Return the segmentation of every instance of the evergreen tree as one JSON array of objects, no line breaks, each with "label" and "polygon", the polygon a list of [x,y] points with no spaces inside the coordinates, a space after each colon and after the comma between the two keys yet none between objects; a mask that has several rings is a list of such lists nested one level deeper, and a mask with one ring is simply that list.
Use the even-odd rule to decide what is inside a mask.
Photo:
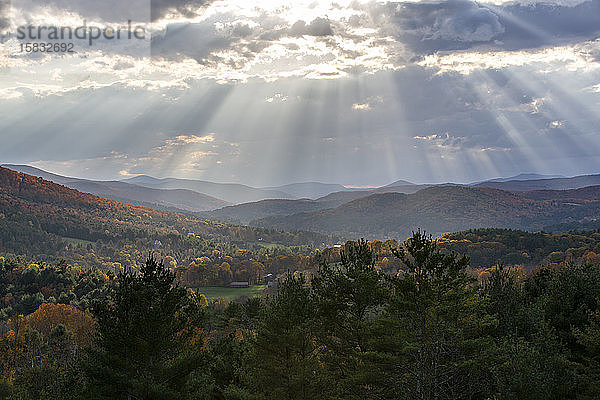
[{"label": "evergreen tree", "polygon": [[340,265],[322,264],[318,274],[311,279],[318,307],[317,322],[319,329],[319,339],[326,349],[326,358],[331,384],[332,396],[338,398],[363,398],[373,395],[373,384],[377,377],[376,371],[373,367],[370,340],[378,332],[373,332],[374,322],[385,304],[388,294],[384,281],[384,274],[375,267],[374,257],[370,244],[363,240],[356,242],[347,242],[342,250]]},{"label": "evergreen tree", "polygon": [[267,305],[261,315],[252,356],[250,362],[252,386],[254,391],[261,394],[266,399],[306,400],[323,398],[322,394],[324,387],[322,380],[321,348],[315,343],[314,320],[315,308],[310,289],[302,275],[297,276],[289,275],[279,284],[278,293]]},{"label": "evergreen tree", "polygon": [[194,351],[187,346],[189,331],[186,326],[185,308],[187,301],[186,291],[173,285],[174,275],[160,262],[151,257],[140,270],[139,274],[129,271],[124,272],[119,275],[113,303],[103,302],[93,310],[97,320],[97,343],[88,355],[85,367],[89,380],[90,398],[153,399],[175,399],[182,398],[186,380],[193,369],[197,367],[198,359]]},{"label": "evergreen tree", "polygon": [[484,398],[486,394],[485,363],[485,349],[492,343],[486,332],[492,322],[483,316],[481,302],[474,287],[473,279],[463,272],[469,263],[467,258],[442,253],[437,249],[436,242],[423,233],[417,232],[405,242],[403,247],[393,252],[402,262],[404,269],[399,275],[390,279],[393,289],[393,295],[383,324],[388,333],[379,340],[379,351],[388,354],[388,367],[386,383],[386,397],[404,399],[463,399]]}]

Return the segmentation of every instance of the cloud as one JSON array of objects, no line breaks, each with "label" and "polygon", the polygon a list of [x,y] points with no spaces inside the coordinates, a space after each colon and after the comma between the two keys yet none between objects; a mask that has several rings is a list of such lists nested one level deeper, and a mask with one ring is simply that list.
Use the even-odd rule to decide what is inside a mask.
[{"label": "cloud", "polygon": [[457,72],[463,74],[468,74],[480,70],[497,70],[511,67],[536,66],[547,73],[551,71],[567,70],[574,71],[586,71],[600,68],[600,60],[597,60],[594,54],[600,50],[600,39],[592,42],[586,42],[579,44],[528,50],[504,51],[474,51],[452,52],[441,52],[426,56],[417,64],[438,69],[441,73],[448,72]]},{"label": "cloud", "polygon": [[328,36],[333,35],[333,31],[331,26],[331,22],[326,18],[316,18],[307,25],[305,21],[301,20],[298,21],[293,24],[288,31],[288,34],[294,36],[301,36],[305,35],[316,36]]},{"label": "cloud", "polygon": [[208,6],[216,0],[151,0],[151,17],[152,21],[160,20],[169,17],[180,17],[193,18],[201,15]]},{"label": "cloud", "polygon": [[352,104],[352,109],[356,111],[366,111],[370,110],[376,106],[376,105],[384,103],[383,102],[383,98],[380,96],[372,96],[368,98],[367,98],[365,102]]},{"label": "cloud", "polygon": [[[598,17],[600,13],[600,0],[579,1],[570,3],[562,2],[509,2],[484,3],[468,0],[450,0],[446,1],[433,1],[389,3],[369,3],[361,7],[369,13],[371,20],[377,24],[381,35],[392,35],[409,50],[408,58],[434,54],[440,51],[451,51],[481,48],[503,50],[519,50],[560,45],[594,39],[600,32]],[[354,22],[364,24],[366,20],[354,18]]]},{"label": "cloud", "polygon": [[4,42],[7,37],[9,32],[10,22],[10,6],[11,8],[10,0],[0,0],[0,43]]},{"label": "cloud", "polygon": [[384,5],[383,15],[388,18],[388,24],[385,28],[412,51],[417,54],[428,54],[440,50],[463,49],[468,48],[478,43],[489,42],[504,33],[505,29],[496,13],[485,7],[473,1],[465,0],[452,0],[440,2],[426,2],[412,3],[408,2],[396,4],[388,3]]},{"label": "cloud", "polygon": [[176,18],[191,19],[202,15],[211,4],[217,0],[106,0],[100,1],[78,0],[49,0],[42,2],[35,0],[20,0],[12,5],[22,10],[29,18],[37,14],[56,15],[64,13],[75,13],[83,19],[99,19],[106,22],[125,22],[129,19],[140,22],[156,21]]}]

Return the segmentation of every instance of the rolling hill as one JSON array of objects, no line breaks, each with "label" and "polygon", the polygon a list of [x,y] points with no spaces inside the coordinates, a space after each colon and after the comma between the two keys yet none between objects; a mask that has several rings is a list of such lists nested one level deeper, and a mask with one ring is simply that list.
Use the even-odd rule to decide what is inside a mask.
[{"label": "rolling hill", "polygon": [[303,212],[317,211],[330,208],[340,204],[334,201],[317,201],[305,199],[299,200],[271,199],[269,200],[264,200],[225,207],[217,210],[201,213],[202,217],[235,223],[247,224],[254,220],[272,216],[285,216]]},{"label": "rolling hill", "polygon": [[157,189],[185,189],[190,190],[220,199],[232,204],[236,204],[259,201],[266,199],[292,199],[296,197],[279,190],[271,190],[254,188],[246,185],[230,183],[216,183],[212,182],[188,179],[166,178],[158,179],[143,175],[123,180],[124,182]]},{"label": "rolling hill", "polygon": [[273,187],[267,187],[262,189],[267,190],[272,190],[287,193],[299,199],[316,199],[327,195],[336,192],[350,190],[339,184],[327,184],[316,182],[304,182],[302,183],[296,183]]},{"label": "rolling hill", "polygon": [[233,225],[197,218],[187,214],[164,211],[119,202],[80,192],[46,180],[0,167],[0,254],[12,253],[33,256],[41,260],[62,258],[79,262],[87,266],[100,266],[106,262],[130,262],[133,251],[142,257],[151,250],[166,254],[180,253],[184,259],[203,249],[213,249],[217,246],[226,247],[236,243],[248,246],[261,242],[288,245],[319,244],[330,241],[325,235],[302,232],[289,233],[266,229]]},{"label": "rolling hill", "polygon": [[[503,177],[490,179],[483,182],[502,182],[515,181],[536,180],[548,179],[561,178],[565,178],[565,176],[557,175],[546,175],[534,173],[522,173],[517,175],[509,177]],[[482,183],[481,181],[477,183]]]},{"label": "rolling hill", "polygon": [[555,197],[548,193],[543,193],[525,195],[489,188],[475,188],[456,186],[435,186],[418,191],[413,194],[391,193],[375,194],[349,202],[332,209],[302,213],[286,216],[272,216],[253,221],[252,225],[288,230],[299,229],[347,235],[351,237],[363,236],[368,237],[406,237],[414,230],[420,228],[437,235],[449,231],[458,231],[472,228],[487,227],[517,228],[527,230],[538,230],[548,225],[567,222],[589,221],[600,217],[600,192],[594,189],[587,189],[599,195],[589,194],[584,198],[558,192]]},{"label": "rolling hill", "polygon": [[600,174],[594,175],[585,175],[566,178],[535,179],[521,180],[497,181],[489,181],[476,184],[475,187],[483,187],[494,188],[502,190],[513,191],[551,190],[565,190],[583,188],[583,187],[600,185]]},{"label": "rolling hill", "polygon": [[7,165],[3,167],[19,172],[42,178],[49,181],[60,184],[79,191],[130,204],[145,206],[158,209],[177,211],[198,212],[217,209],[231,204],[213,197],[190,190],[182,189],[156,189],[118,181],[98,181],[67,177],[47,172],[37,168],[25,165]]}]

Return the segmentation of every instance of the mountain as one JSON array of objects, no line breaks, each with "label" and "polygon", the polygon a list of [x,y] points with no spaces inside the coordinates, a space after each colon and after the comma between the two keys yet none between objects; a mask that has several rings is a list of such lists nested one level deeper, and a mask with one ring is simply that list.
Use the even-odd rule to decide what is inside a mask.
[{"label": "mountain", "polygon": [[487,187],[510,191],[554,190],[561,190],[576,189],[591,186],[600,185],[600,174],[594,175],[586,175],[567,178],[534,179],[532,180],[513,180],[502,182],[489,181],[476,184],[475,187]]},{"label": "mountain", "polygon": [[287,245],[321,244],[330,240],[324,235],[304,232],[289,233],[253,227],[236,226],[194,217],[189,215],[122,203],[75,190],[46,180],[0,167],[0,255],[13,254],[32,256],[41,261],[66,259],[79,265],[88,267],[111,268],[113,262],[130,265],[144,258],[151,251],[166,255],[178,255],[181,261],[215,250],[235,252],[233,244],[238,243],[246,248],[261,247],[263,242]]},{"label": "mountain", "polygon": [[404,186],[408,186],[415,185],[415,184],[405,180],[398,180],[396,181],[384,186],[385,187]]},{"label": "mountain", "polygon": [[360,236],[371,237],[406,237],[414,230],[421,228],[434,235],[450,231],[458,231],[472,228],[487,227],[518,228],[528,230],[538,230],[548,225],[563,222],[589,221],[600,216],[600,190],[584,199],[571,196],[562,199],[563,193],[547,194],[528,195],[532,198],[516,193],[489,188],[477,188],[457,186],[435,186],[418,191],[414,194],[392,193],[377,193],[352,201],[331,209],[302,213],[286,216],[273,216],[253,221],[253,225],[279,229],[291,230],[298,229],[332,233],[354,237]]},{"label": "mountain", "polygon": [[366,197],[374,193],[374,190],[365,190],[361,191],[358,190],[354,191],[345,191],[335,192],[327,195],[316,200],[316,201],[321,202],[331,203],[336,205],[334,207],[345,203],[351,201],[361,198]]},{"label": "mountain", "polygon": [[296,183],[273,187],[267,187],[262,189],[267,190],[272,190],[287,193],[297,198],[304,199],[316,199],[327,195],[334,192],[349,190],[341,184],[327,184],[316,182],[306,182],[304,183]]},{"label": "mountain", "polygon": [[[504,177],[492,179],[483,182],[505,182],[519,180],[519,181],[532,180],[550,179],[557,178],[565,178],[564,176],[558,175],[547,175],[532,173],[522,173],[515,176],[509,177]],[[481,181],[477,183],[482,183]]]},{"label": "mountain", "polygon": [[304,199],[297,200],[277,199],[270,199],[257,202],[244,203],[237,205],[225,207],[220,209],[202,213],[203,217],[235,223],[248,224],[254,220],[272,216],[284,216],[304,212],[316,211],[326,209],[340,205],[337,201],[319,201]]},{"label": "mountain", "polygon": [[130,183],[157,189],[186,189],[221,199],[230,203],[236,204],[259,201],[266,199],[292,199],[296,197],[280,190],[260,189],[254,188],[246,185],[229,183],[217,183],[205,181],[187,179],[167,178],[158,179],[142,175],[123,180],[123,182]]},{"label": "mountain", "polygon": [[1,167],[9,169],[15,171],[38,177],[42,178],[49,181],[63,185],[69,182],[77,181],[81,180],[77,178],[67,177],[63,176],[52,173],[27,165],[2,164]]},{"label": "mountain", "polygon": [[574,203],[583,203],[593,201],[600,199],[600,186],[589,186],[584,188],[565,190],[537,190],[519,193],[523,197],[535,200],[555,200],[570,201]]},{"label": "mountain", "polygon": [[203,194],[194,191],[183,189],[170,190],[150,188],[133,184],[117,181],[98,181],[67,177],[47,172],[37,168],[25,165],[7,165],[3,167],[16,171],[39,177],[52,182],[64,185],[70,188],[83,192],[130,204],[146,206],[158,209],[181,211],[200,212],[219,208],[232,204],[225,201]]},{"label": "mountain", "polygon": [[142,185],[140,186],[158,184],[161,182],[161,179],[152,177],[147,175],[139,175],[134,177],[123,180],[133,184]]}]

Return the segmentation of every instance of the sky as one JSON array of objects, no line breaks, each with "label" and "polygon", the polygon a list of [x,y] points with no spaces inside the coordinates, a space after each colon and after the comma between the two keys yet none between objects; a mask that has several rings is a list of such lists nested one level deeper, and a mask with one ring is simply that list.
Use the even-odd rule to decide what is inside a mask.
[{"label": "sky", "polygon": [[[96,179],[122,179],[141,174],[268,186],[308,180],[358,186],[379,186],[402,178],[414,182],[467,182],[522,173],[576,175],[600,172],[600,0],[494,1],[410,1],[400,2],[345,0],[273,1],[219,0],[102,0],[0,0],[0,163],[27,164],[64,175]],[[74,52],[27,52],[34,42],[56,44]],[[85,38],[56,37],[56,31],[80,28]]]}]

